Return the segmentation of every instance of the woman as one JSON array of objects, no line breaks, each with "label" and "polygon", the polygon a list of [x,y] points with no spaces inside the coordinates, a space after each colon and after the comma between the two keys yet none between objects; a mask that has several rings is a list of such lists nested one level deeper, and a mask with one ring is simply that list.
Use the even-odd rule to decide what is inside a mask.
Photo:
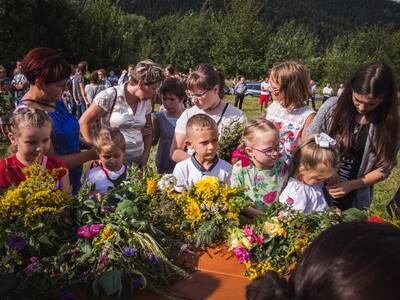
[{"label": "woman", "polygon": [[97,157],[96,152],[92,150],[84,152],[80,152],[79,124],[75,117],[69,113],[64,103],[61,99],[61,95],[66,88],[66,84],[71,72],[71,66],[65,61],[61,55],[52,49],[44,48],[35,48],[28,52],[22,62],[22,72],[26,77],[30,84],[28,92],[24,95],[21,101],[22,106],[37,108],[47,111],[52,120],[52,134],[51,136],[52,144],[49,155],[56,155],[63,159],[69,170],[70,178],[74,194],[79,190],[82,171],[82,164]]},{"label": "woman", "polygon": [[342,209],[347,209],[351,207],[365,208],[370,206],[372,199],[372,189],[373,185],[383,180],[389,175],[391,168],[395,165],[399,142],[399,125],[398,102],[396,91],[395,77],[390,67],[382,62],[375,62],[361,67],[344,87],[344,91],[339,98],[331,98],[321,107],[308,131],[308,134],[325,132],[336,140],[340,148],[341,156],[341,163],[336,181],[327,186],[327,191],[333,199],[333,204]]},{"label": "woman", "polygon": [[233,122],[237,122],[246,123],[246,118],[241,110],[231,105],[223,100],[224,76],[223,71],[216,70],[213,66],[206,64],[200,64],[194,71],[190,73],[187,82],[187,95],[191,100],[194,106],[189,109],[185,110],[177,121],[176,125],[174,138],[171,145],[170,154],[171,159],[177,162],[187,159],[190,155],[184,151],[185,147],[186,131],[186,124],[189,118],[199,113],[206,114],[215,120],[218,126],[220,132],[223,127],[228,126]]},{"label": "woman", "polygon": [[98,73],[98,71],[93,71],[91,74],[91,76],[90,83],[85,86],[85,91],[87,100],[89,104],[90,105],[97,94],[102,91],[105,90],[106,87],[102,84],[101,85],[99,81],[100,79]]},{"label": "woman", "polygon": [[125,158],[127,163],[134,163],[140,167],[144,167],[147,163],[152,142],[151,101],[151,99],[155,94],[164,78],[163,70],[150,60],[145,60],[137,64],[134,70],[131,80],[126,82],[122,85],[106,89],[97,95],[87,111],[82,116],[79,121],[81,128],[81,132],[85,140],[93,144],[94,140],[94,134],[90,124],[100,120],[107,125],[119,128],[124,136],[126,144]]}]

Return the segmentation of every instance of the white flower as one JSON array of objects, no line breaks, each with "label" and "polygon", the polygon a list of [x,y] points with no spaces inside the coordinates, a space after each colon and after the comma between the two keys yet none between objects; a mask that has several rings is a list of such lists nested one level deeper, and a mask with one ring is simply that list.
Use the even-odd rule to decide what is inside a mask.
[{"label": "white flower", "polygon": [[158,181],[157,186],[160,191],[163,191],[169,189],[173,189],[174,187],[177,183],[176,178],[171,174],[164,174],[160,180]]}]

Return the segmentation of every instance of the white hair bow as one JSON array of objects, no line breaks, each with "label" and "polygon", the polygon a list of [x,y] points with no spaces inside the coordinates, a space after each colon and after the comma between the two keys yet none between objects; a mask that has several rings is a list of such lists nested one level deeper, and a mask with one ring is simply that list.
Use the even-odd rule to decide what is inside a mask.
[{"label": "white hair bow", "polygon": [[328,148],[336,144],[336,140],[332,138],[328,135],[324,133],[320,133],[320,134],[315,136],[315,140],[316,144],[323,148]]}]

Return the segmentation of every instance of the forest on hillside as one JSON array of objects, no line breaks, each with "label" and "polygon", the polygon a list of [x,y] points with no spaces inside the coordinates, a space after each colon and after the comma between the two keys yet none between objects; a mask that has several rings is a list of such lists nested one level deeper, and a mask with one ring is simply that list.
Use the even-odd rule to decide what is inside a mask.
[{"label": "forest on hillside", "polygon": [[17,59],[21,58],[26,51],[36,46],[45,46],[57,49],[72,63],[87,59],[91,68],[101,67],[118,69],[144,58],[150,58],[162,65],[171,64],[178,69],[184,71],[202,62],[208,62],[224,69],[228,77],[241,74],[254,79],[262,78],[274,63],[287,59],[296,59],[305,63],[316,80],[343,81],[357,65],[374,60],[385,60],[393,66],[397,74],[400,74],[400,4],[391,1],[373,0],[222,0],[151,0],[33,0],[29,1],[15,0],[0,0],[0,63],[10,69]]}]

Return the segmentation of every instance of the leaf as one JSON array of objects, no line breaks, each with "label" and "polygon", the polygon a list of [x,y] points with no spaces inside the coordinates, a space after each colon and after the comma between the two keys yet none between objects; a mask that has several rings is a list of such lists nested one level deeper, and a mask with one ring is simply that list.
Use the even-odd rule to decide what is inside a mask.
[{"label": "leaf", "polygon": [[86,200],[82,203],[87,207],[93,209],[93,210],[97,208],[98,204],[93,200]]},{"label": "leaf", "polygon": [[346,222],[354,221],[358,220],[362,220],[366,219],[367,216],[365,211],[362,211],[356,208],[351,208],[347,210],[346,210],[342,213],[343,215],[343,220]]},{"label": "leaf", "polygon": [[47,235],[44,234],[40,236],[39,239],[38,239],[41,244],[44,244],[50,246],[48,247],[53,247],[53,243],[52,243]]},{"label": "leaf", "polygon": [[121,213],[125,215],[130,218],[135,218],[139,217],[139,212],[135,204],[130,200],[124,199],[126,200],[121,201],[117,206],[116,211]]},{"label": "leaf", "polygon": [[92,284],[92,290],[94,294],[98,297],[99,296],[101,291],[104,291],[107,296],[115,295],[116,294],[120,295],[122,291],[122,271],[118,270],[114,271],[108,272],[106,272],[102,274],[95,279]]}]

